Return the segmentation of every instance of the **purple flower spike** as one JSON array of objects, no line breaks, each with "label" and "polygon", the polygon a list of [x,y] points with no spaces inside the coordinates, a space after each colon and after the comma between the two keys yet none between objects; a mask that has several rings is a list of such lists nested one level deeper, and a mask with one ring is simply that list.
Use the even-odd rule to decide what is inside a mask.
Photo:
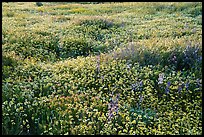
[{"label": "purple flower spike", "polygon": [[170,87],[171,83],[169,80],[167,83],[167,87]]},{"label": "purple flower spike", "polygon": [[168,80],[167,85],[165,89],[165,93],[168,94],[170,92],[169,88],[171,84],[170,80],[169,82]]},{"label": "purple flower spike", "polygon": [[140,81],[140,87],[144,86],[143,85],[143,81]]},{"label": "purple flower spike", "polygon": [[118,106],[119,108],[118,102],[119,98],[119,94],[117,94],[115,98],[111,98],[110,103],[108,105],[108,111],[109,109],[108,114],[108,120],[111,120],[114,115],[113,116],[113,112],[117,112],[115,113],[118,114],[118,108],[119,110]]},{"label": "purple flower spike", "polygon": [[144,97],[140,96],[140,104],[142,102],[143,98]]},{"label": "purple flower spike", "polygon": [[180,93],[182,89],[182,87],[180,85],[178,88],[178,92]]},{"label": "purple flower spike", "polygon": [[186,90],[190,89],[189,88],[189,82],[188,82],[184,85],[186,86]]},{"label": "purple flower spike", "polygon": [[170,91],[168,88],[165,88],[165,92],[167,95]]}]

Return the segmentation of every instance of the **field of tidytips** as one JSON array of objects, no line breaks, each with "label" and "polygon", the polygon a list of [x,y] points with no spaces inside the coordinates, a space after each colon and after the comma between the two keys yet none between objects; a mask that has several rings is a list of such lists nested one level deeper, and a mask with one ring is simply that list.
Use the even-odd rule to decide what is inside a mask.
[{"label": "field of tidytips", "polygon": [[2,81],[2,134],[44,134],[48,135],[83,134],[125,134],[148,135],[183,135],[202,134],[202,3],[132,3],[128,2],[112,3],[86,3],[46,2],[41,6],[37,6],[35,2],[11,2],[2,4]]}]

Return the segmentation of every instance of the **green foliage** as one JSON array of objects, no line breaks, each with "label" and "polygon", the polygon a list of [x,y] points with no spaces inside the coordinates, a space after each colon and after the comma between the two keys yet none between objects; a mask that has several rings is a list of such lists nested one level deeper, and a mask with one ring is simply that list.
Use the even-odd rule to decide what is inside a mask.
[{"label": "green foliage", "polygon": [[150,109],[148,109],[144,110],[139,108],[140,109],[131,108],[133,109],[130,109],[132,121],[134,120],[137,115],[140,115],[141,117],[141,122],[142,120],[145,124],[149,124],[153,118],[156,114],[156,112],[155,112]]},{"label": "green foliage", "polygon": [[9,135],[128,135],[202,135],[202,50],[201,46],[202,40],[202,8],[201,3],[128,3],[72,3],[44,2],[42,7],[38,7],[33,3],[12,3],[2,3],[3,12],[2,25],[2,75],[2,135]]},{"label": "green foliage", "polygon": [[36,2],[36,4],[38,7],[43,6],[42,2]]},{"label": "green foliage", "polygon": [[112,22],[101,19],[97,20],[88,20],[82,21],[80,25],[89,26],[96,26],[98,28],[103,29],[107,29],[113,26],[113,23]]}]

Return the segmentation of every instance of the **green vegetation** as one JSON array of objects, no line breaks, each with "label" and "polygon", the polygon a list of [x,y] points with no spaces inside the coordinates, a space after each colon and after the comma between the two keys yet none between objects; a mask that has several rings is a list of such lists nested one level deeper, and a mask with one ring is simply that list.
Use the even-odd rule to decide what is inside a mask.
[{"label": "green vegetation", "polygon": [[202,135],[202,4],[197,2],[180,3],[156,3],[106,2],[102,3],[92,2],[83,3],[49,2],[43,2],[41,6],[37,6],[35,2],[13,2],[11,3],[2,3],[2,118],[2,134],[7,135],[17,134],[24,135],[30,134],[49,135],[60,135],[75,134],[79,135],[103,134],[108,135],[112,134],[161,135]]}]

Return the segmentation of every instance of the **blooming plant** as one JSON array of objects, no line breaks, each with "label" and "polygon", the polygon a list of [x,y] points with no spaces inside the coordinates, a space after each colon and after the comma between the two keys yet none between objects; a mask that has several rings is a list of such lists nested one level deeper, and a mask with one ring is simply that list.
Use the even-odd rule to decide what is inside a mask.
[{"label": "blooming plant", "polygon": [[71,2],[43,2],[39,8],[35,2],[2,2],[2,13],[2,135],[9,135],[202,135],[202,129],[202,15],[202,4],[198,2],[187,3],[183,2],[175,2],[167,3],[159,2],[153,3],[133,2],[101,2],[97,3],[87,2],[79,3]]}]

